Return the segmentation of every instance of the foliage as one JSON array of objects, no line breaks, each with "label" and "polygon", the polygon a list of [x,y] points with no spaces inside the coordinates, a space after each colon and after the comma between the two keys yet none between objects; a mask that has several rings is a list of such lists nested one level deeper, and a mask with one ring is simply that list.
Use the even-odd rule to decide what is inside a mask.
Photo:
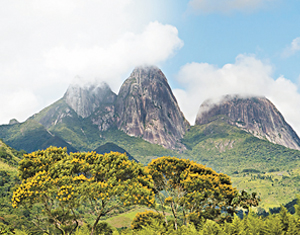
[{"label": "foliage", "polygon": [[12,125],[0,125],[0,137],[10,146],[18,150],[24,149],[26,152],[30,152],[35,151],[39,149],[44,149],[52,145],[64,147],[67,147],[69,151],[75,151],[77,150],[61,138],[52,134],[41,124],[34,120],[35,119],[29,118],[26,122]]},{"label": "foliage", "polygon": [[15,234],[14,231],[14,230],[11,226],[4,224],[0,222],[0,235],[10,235]]},{"label": "foliage", "polygon": [[298,150],[290,149],[280,145],[271,143],[267,140],[259,139],[237,127],[227,124],[225,116],[218,116],[210,123],[191,127],[190,131],[186,133],[182,141],[186,145],[187,149],[182,157],[185,158],[189,157],[190,159],[213,168],[214,170],[228,174],[231,178],[234,186],[240,190],[245,189],[250,192],[257,191],[261,199],[261,206],[265,208],[273,207],[284,204],[293,199],[300,189],[299,179],[300,173],[299,169],[300,163],[300,153]]},{"label": "foliage", "polygon": [[[113,234],[115,230],[107,223],[105,222],[100,222],[102,223],[98,223],[95,228],[94,234],[97,235],[109,235]],[[91,232],[91,228],[89,228],[89,232]]]},{"label": "foliage", "polygon": [[152,235],[157,234],[173,234],[202,235],[234,235],[261,234],[266,235],[270,234],[285,235],[299,234],[300,228],[300,222],[299,201],[298,204],[298,212],[293,215],[284,210],[283,210],[281,214],[273,215],[264,218],[257,216],[254,212],[250,210],[248,214],[244,215],[243,219],[242,219],[235,215],[231,222],[224,222],[218,223],[213,220],[208,219],[196,229],[190,224],[179,227],[178,230],[173,230],[169,227],[167,227],[157,221],[143,227],[143,229],[137,230],[132,231],[132,230],[123,231],[122,234]]},{"label": "foliage", "polygon": [[69,234],[76,230],[81,219],[79,213],[75,210],[83,203],[88,203],[91,209],[90,213],[95,214],[95,220],[91,226],[91,234],[93,234],[100,219],[102,217],[122,203],[125,206],[136,204],[144,204],[151,206],[154,202],[154,194],[151,190],[152,186],[152,180],[144,171],[141,165],[133,161],[129,161],[126,155],[112,152],[108,154],[101,155],[94,152],[82,153],[74,153],[68,154],[65,148],[50,147],[50,148],[24,155],[24,159],[20,162],[19,171],[20,178],[22,182],[13,193],[12,203],[15,208],[20,205],[31,206],[38,204],[43,208],[35,224],[48,234],[53,228],[42,229],[38,222],[42,222],[49,221],[60,231],[64,234]]},{"label": "foliage", "polygon": [[8,164],[10,166],[15,167],[17,166],[19,161],[23,155],[23,154],[27,153],[23,150],[21,151],[17,151],[17,150],[12,148],[7,145],[0,139],[0,162]]},{"label": "foliage", "polygon": [[146,212],[137,213],[131,224],[131,229],[135,230],[137,229],[141,229],[144,227],[151,225],[154,222],[152,221],[157,221],[158,223],[162,223],[163,219],[163,216],[159,213],[152,211],[144,211]]},{"label": "foliage", "polygon": [[248,194],[245,190],[242,190],[242,191],[238,196],[234,198],[233,203],[240,206],[241,208],[249,210],[253,205],[253,207],[257,207],[259,203],[260,199],[261,198],[257,197],[257,193],[253,192],[252,194]]},{"label": "foliage", "polygon": [[99,154],[110,153],[111,151],[116,152],[122,153],[126,153],[127,156],[129,160],[134,160],[136,161],[126,150],[113,143],[108,142],[108,143],[105,144],[100,146],[94,150],[95,152]]},{"label": "foliage", "polygon": [[189,160],[172,157],[164,157],[153,160],[148,164],[147,169],[152,176],[157,199],[162,206],[162,212],[167,223],[165,210],[163,209],[167,206],[170,206],[174,219],[175,225],[175,229],[177,229],[178,211],[182,210],[184,223],[187,224],[187,218],[191,215],[200,219],[201,217],[214,219],[216,220],[225,219],[225,216],[231,215],[235,209],[231,206],[232,200],[237,196],[237,190],[232,187],[229,176],[219,173],[218,173],[202,165]]},{"label": "foliage", "polygon": [[[25,149],[29,152],[45,148],[52,144],[58,146],[66,146],[67,144],[64,140],[72,143],[75,148],[81,151],[90,151],[108,142],[112,142],[125,149],[136,159],[140,162],[146,165],[151,159],[167,155],[176,156],[182,158],[188,158],[197,162],[208,166],[219,172],[223,172],[230,176],[234,185],[239,189],[253,189],[260,192],[262,201],[261,205],[264,207],[274,207],[291,200],[300,189],[299,180],[300,176],[300,172],[296,170],[300,165],[300,154],[298,150],[289,149],[277,144],[273,144],[268,141],[256,138],[251,134],[244,131],[234,126],[228,124],[225,116],[216,117],[207,124],[191,127],[182,140],[187,149],[181,153],[163,148],[162,146],[151,144],[141,138],[129,136],[122,131],[112,128],[101,133],[95,124],[94,126],[91,121],[92,117],[83,119],[70,109],[69,114],[64,117],[62,122],[60,122],[48,129],[39,123],[50,123],[55,121],[61,113],[67,109],[67,103],[62,99],[21,124],[5,125],[0,125],[0,138],[3,138],[9,144],[18,149]],[[257,179],[253,180],[253,184],[249,185],[248,179],[251,174],[266,174],[270,175],[271,172],[278,178],[280,183]],[[290,179],[284,179],[288,171],[294,171],[289,175]],[[68,151],[72,146],[68,145]],[[49,130],[55,137],[50,135]],[[281,175],[283,171],[284,176]]]},{"label": "foliage", "polygon": [[13,171],[5,170],[7,171],[1,170],[0,171],[0,222],[1,220],[10,225],[14,228],[16,229],[20,229],[22,225],[26,225],[30,227],[30,220],[29,216],[30,212],[27,210],[23,208],[14,209],[11,204],[12,190],[15,185],[19,183],[19,180],[17,176],[17,169],[13,168],[11,169],[15,169]]}]

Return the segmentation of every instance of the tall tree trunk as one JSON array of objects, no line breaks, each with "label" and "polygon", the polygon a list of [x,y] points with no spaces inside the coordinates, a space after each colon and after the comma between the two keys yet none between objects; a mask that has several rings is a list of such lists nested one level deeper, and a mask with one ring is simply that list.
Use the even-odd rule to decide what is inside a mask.
[{"label": "tall tree trunk", "polygon": [[184,225],[187,225],[187,221],[186,214],[184,209],[184,205],[183,208],[183,215],[184,221]]},{"label": "tall tree trunk", "polygon": [[162,201],[161,196],[160,198],[159,194],[158,192],[158,197],[162,207],[162,210],[166,225],[168,225],[168,223],[164,209],[164,203]]},{"label": "tall tree trunk", "polygon": [[91,232],[91,235],[93,235],[94,232],[99,221],[101,217],[102,216],[106,214],[104,213],[103,213],[105,205],[102,201],[102,209],[100,211],[99,215],[98,215],[96,220],[94,224],[93,225]]},{"label": "tall tree trunk", "polygon": [[179,229],[178,228],[177,223],[177,217],[176,212],[174,207],[174,203],[172,201],[171,206],[172,211],[174,218],[174,220],[175,230]]}]

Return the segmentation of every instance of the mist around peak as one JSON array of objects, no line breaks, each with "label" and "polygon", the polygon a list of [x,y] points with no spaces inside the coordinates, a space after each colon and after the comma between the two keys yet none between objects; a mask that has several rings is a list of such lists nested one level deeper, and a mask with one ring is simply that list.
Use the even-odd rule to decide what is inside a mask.
[{"label": "mist around peak", "polygon": [[207,100],[201,105],[196,118],[195,124],[198,125],[207,124],[222,117],[225,117],[227,123],[231,125],[236,126],[250,133],[259,138],[268,140],[273,143],[282,145],[289,148],[300,150],[300,140],[296,133],[292,128],[285,120],[283,116],[271,101],[262,96],[236,95],[228,95],[224,96],[219,100]]}]

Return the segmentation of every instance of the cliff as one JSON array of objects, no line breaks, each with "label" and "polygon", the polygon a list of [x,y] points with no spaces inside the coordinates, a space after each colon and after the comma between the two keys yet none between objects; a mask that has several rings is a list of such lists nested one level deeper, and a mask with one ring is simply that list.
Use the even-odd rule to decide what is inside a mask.
[{"label": "cliff", "polygon": [[130,76],[122,85],[118,94],[116,105],[116,113],[118,114],[117,123],[117,127],[129,135],[143,138],[151,143],[158,144],[171,149],[181,149],[185,147],[179,141],[189,128],[189,124],[180,110],[176,99],[174,96],[166,78],[162,71],[156,67],[152,66],[153,67],[136,67]]},{"label": "cliff", "polygon": [[231,96],[227,94],[219,103],[215,103],[210,100],[205,101],[200,107],[199,111],[196,118],[196,125],[207,124],[221,115],[225,116],[226,119],[229,124],[234,125],[250,133],[259,138],[266,139],[273,143],[279,144],[289,148],[300,150],[300,140],[296,133],[285,120],[282,115],[272,103],[266,97],[243,97],[236,95]]}]

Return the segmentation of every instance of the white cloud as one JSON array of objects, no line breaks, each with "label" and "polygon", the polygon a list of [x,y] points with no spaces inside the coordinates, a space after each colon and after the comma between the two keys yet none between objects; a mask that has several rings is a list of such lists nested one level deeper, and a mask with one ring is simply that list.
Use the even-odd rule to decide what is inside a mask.
[{"label": "white cloud", "polygon": [[[0,15],[0,94],[16,94],[16,91],[26,91],[23,95],[27,101],[25,107],[31,112],[20,112],[23,101],[16,98],[13,103],[17,106],[5,105],[11,103],[6,95],[0,95],[1,110],[0,115],[0,124],[7,123],[12,117],[23,121],[30,115],[60,98],[74,77],[78,75],[90,81],[96,77],[102,80],[106,80],[116,91],[121,82],[121,76],[124,80],[131,68],[140,63],[159,63],[169,58],[176,50],[182,46],[182,42],[178,37],[177,29],[170,25],[164,25],[155,20],[160,20],[157,9],[161,9],[160,0],[92,0],[88,1],[82,0],[55,0],[51,1],[41,0],[14,0],[1,2]],[[17,95],[12,97],[21,97]]]},{"label": "white cloud", "polygon": [[273,69],[271,65],[266,62],[261,61],[250,55],[238,55],[234,64],[226,64],[221,68],[205,63],[195,63],[187,64],[181,68],[178,74],[178,79],[185,89],[177,89],[173,92],[177,98],[179,104],[187,119],[193,124],[200,106],[203,101],[210,98],[217,98],[224,95],[229,94],[257,95],[266,97],[270,99],[296,131],[298,133],[300,133],[300,125],[299,121],[300,111],[299,107],[300,99],[300,95],[297,90],[297,85],[282,76],[276,79],[272,78],[272,73]]},{"label": "white cloud", "polygon": [[273,3],[277,1],[278,0],[190,0],[189,5],[197,12],[202,13],[206,13],[219,12],[226,13],[234,11],[251,11],[268,6]]},{"label": "white cloud", "polygon": [[92,47],[77,47],[69,49],[65,47],[56,47],[45,53],[46,63],[52,69],[59,69],[74,73],[80,76],[85,77],[85,81],[98,77],[98,80],[105,81],[117,92],[119,87],[124,79],[121,75],[127,74],[128,70],[138,65],[149,64],[157,64],[167,59],[174,54],[174,52],[182,46],[183,42],[179,39],[177,29],[170,25],[164,25],[158,22],[150,22],[145,28],[143,32],[139,34],[131,33],[127,33],[106,47],[103,47],[96,45]]},{"label": "white cloud", "polygon": [[282,55],[283,57],[287,57],[291,56],[296,53],[296,52],[300,50],[300,37],[296,37],[298,38],[295,38],[287,48],[283,51]]},{"label": "white cloud", "polygon": [[[30,91],[26,90],[18,89],[12,92],[1,92],[0,96],[1,104],[1,112],[0,117],[8,118],[8,120],[12,119],[13,117],[17,117],[18,121],[27,118],[30,114],[31,116],[37,107],[38,107],[39,103],[36,96]],[[12,117],[10,116],[13,112],[14,116]]]}]

